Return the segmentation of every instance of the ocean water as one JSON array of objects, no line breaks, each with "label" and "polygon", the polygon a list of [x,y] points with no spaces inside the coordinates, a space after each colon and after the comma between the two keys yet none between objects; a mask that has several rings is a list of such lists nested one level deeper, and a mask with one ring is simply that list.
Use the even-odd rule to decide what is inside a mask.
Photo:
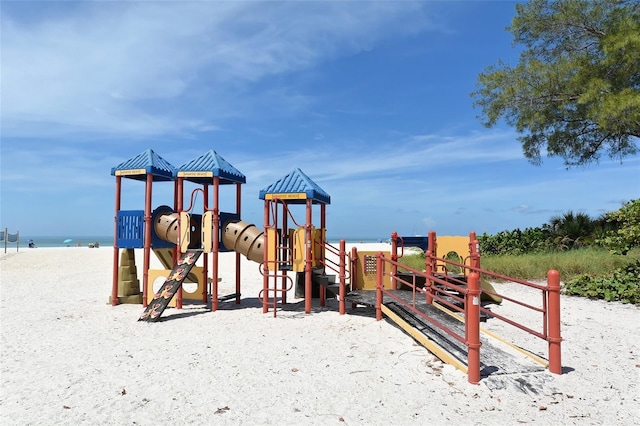
[{"label": "ocean water", "polygon": [[[32,239],[37,247],[75,247],[79,244],[85,248],[89,243],[99,243],[100,247],[113,247],[113,236],[40,236],[20,235],[19,247],[28,247],[28,241]],[[343,239],[348,243],[371,243],[386,242],[388,239],[365,237],[348,237]],[[337,245],[342,238],[338,237],[329,237],[328,240],[331,244]],[[8,243],[7,247],[15,247],[15,243]],[[68,239],[72,240],[66,244],[65,242]]]},{"label": "ocean water", "polygon": [[[113,247],[113,236],[38,236],[22,235],[21,233],[19,243],[20,247],[28,247],[28,241],[32,239],[36,247],[57,247],[78,246],[78,244],[85,247],[90,243],[99,243],[100,247]],[[8,247],[15,247],[15,243],[8,243]],[[67,243],[63,242],[68,239],[72,240]]]}]

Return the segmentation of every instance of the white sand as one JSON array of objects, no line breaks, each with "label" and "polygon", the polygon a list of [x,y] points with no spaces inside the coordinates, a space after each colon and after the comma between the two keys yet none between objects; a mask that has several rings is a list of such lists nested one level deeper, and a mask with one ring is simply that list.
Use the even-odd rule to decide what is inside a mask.
[{"label": "white sand", "polygon": [[[640,423],[640,307],[571,297],[562,297],[563,376],[543,372],[523,378],[534,386],[528,390],[514,386],[516,376],[503,381],[486,378],[478,385],[469,384],[465,375],[435,357],[390,323],[361,315],[339,315],[334,299],[323,309],[314,301],[313,313],[305,316],[302,301],[274,314],[263,314],[257,296],[262,284],[257,264],[243,260],[243,304],[224,303],[215,314],[198,304],[166,311],[160,323],[136,322],[142,311],[141,305],[108,306],[111,283],[113,248],[26,249],[1,256],[1,369],[0,423],[4,425],[96,424],[141,425],[183,424],[320,425],[330,424],[373,425],[432,424],[592,424],[631,425]],[[221,294],[233,292],[233,254],[221,255]],[[491,324],[505,337],[520,335],[508,327]],[[532,349],[546,355],[546,345],[531,340]],[[522,289],[508,285],[500,289],[521,296]],[[365,245],[363,249],[377,250],[385,245]],[[142,259],[138,255],[138,270],[142,271]]]}]

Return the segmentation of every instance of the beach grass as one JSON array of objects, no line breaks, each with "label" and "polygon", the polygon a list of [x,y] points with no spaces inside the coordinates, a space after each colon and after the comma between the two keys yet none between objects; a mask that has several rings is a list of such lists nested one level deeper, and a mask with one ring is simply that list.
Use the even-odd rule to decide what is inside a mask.
[{"label": "beach grass", "polygon": [[[640,249],[636,249],[623,256],[610,254],[607,250],[600,248],[585,248],[560,252],[552,252],[518,255],[493,255],[482,256],[480,265],[483,269],[520,279],[544,279],[550,269],[558,270],[563,281],[567,281],[583,274],[588,274],[595,277],[600,277],[608,275],[614,270],[625,266],[640,259]],[[424,254],[410,254],[400,259],[401,263],[419,270],[424,269]]]}]

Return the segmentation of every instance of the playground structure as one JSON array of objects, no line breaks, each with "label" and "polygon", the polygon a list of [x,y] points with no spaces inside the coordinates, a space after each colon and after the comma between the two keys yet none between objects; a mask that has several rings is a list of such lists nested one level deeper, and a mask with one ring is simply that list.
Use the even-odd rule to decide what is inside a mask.
[{"label": "playground structure", "polygon": [[[240,255],[257,263],[263,278],[263,286],[258,296],[266,313],[272,310],[275,317],[279,306],[287,304],[287,293],[295,287],[297,297],[303,297],[305,314],[311,312],[313,298],[319,298],[320,306],[325,306],[327,297],[336,297],[341,315],[346,313],[348,304],[354,309],[362,305],[374,307],[378,321],[385,315],[437,356],[468,374],[470,382],[475,383],[493,371],[534,371],[548,367],[551,372],[561,374],[560,350],[559,277],[556,271],[550,271],[547,285],[543,286],[498,275],[480,268],[479,246],[473,231],[469,237],[437,237],[433,231],[426,237],[401,237],[393,232],[389,252],[359,252],[355,247],[348,253],[343,239],[337,248],[326,241],[326,209],[331,197],[299,169],[294,170],[259,192],[259,198],[264,201],[264,221],[262,229],[241,219],[241,185],[246,182],[246,177],[214,151],[210,151],[176,169],[150,149],[113,168],[111,172],[116,178],[116,197],[114,235],[113,278],[110,304],[141,303],[145,308],[140,321],[157,321],[166,307],[182,308],[183,300],[210,305],[212,311],[218,310],[220,302],[230,300],[241,303],[240,274]],[[535,367],[513,363],[503,350],[481,336],[480,321],[489,317],[509,324],[548,342],[549,360],[532,355]],[[504,301],[515,303],[541,316],[541,328],[537,329],[494,314],[484,305]],[[517,301],[496,291],[488,282],[479,280],[480,275],[525,285],[541,292],[541,304]],[[121,210],[121,190],[123,178],[145,182],[145,210]],[[235,293],[218,295],[219,270],[218,253],[235,251]],[[162,205],[152,210],[153,182],[173,182],[173,207]],[[398,263],[407,247],[420,247],[425,253],[425,270],[415,270]],[[222,184],[235,187],[236,203],[234,211],[226,212],[220,208],[219,193]],[[142,292],[138,282],[134,249],[143,249]],[[149,269],[152,250],[164,266],[163,270]],[[185,181],[201,186],[191,191],[189,204],[185,206]],[[305,207],[305,221],[298,220],[293,214],[294,205]],[[319,206],[320,226],[316,228],[312,222],[313,208]],[[500,360],[490,364],[480,358],[480,346],[490,357]],[[196,283],[196,291],[184,293],[183,282]],[[202,213],[195,213],[196,198],[202,196]],[[156,293],[151,286],[159,278],[166,280]],[[201,257],[203,266],[196,266],[196,261]]]},{"label": "playground structure", "polygon": [[[177,168],[149,149],[113,168],[111,173],[116,179],[116,193],[114,233],[113,276],[110,304],[141,303],[145,308],[157,298],[151,286],[158,276],[172,282],[175,288],[175,307],[182,308],[183,299],[211,304],[211,311],[217,311],[220,301],[234,299],[239,305],[241,293],[240,254],[264,266],[265,288],[260,296],[266,310],[282,298],[282,303],[286,303],[286,293],[278,284],[283,281],[291,288],[294,284],[287,271],[300,272],[316,263],[305,250],[292,248],[304,246],[307,231],[324,235],[324,231],[315,228],[311,222],[313,204],[329,204],[331,198],[299,169],[294,170],[261,192],[259,197],[265,200],[265,232],[240,219],[241,209],[241,185],[246,182],[245,176],[213,150]],[[219,296],[218,291],[218,253],[236,251],[235,293]],[[122,183],[124,178],[145,182],[145,210],[121,210]],[[296,229],[288,229],[285,216],[284,226],[277,226],[277,216],[269,217],[269,211],[282,205],[290,216],[289,204],[304,204],[307,210],[306,221]],[[157,182],[172,182],[174,186],[173,207],[162,205],[152,210],[153,185]],[[194,249],[204,255],[202,266],[191,265],[189,273],[182,276],[180,282],[169,278],[178,276],[174,270],[183,254]],[[232,185],[236,191],[236,211],[226,212],[220,208],[219,192],[222,185]],[[142,292],[140,287],[134,253],[135,249],[143,249]],[[166,268],[161,270],[150,269],[150,252],[155,254]],[[185,206],[185,181],[201,186],[191,192],[189,205]],[[197,291],[185,295],[181,284],[185,280],[197,283]],[[196,197],[202,195],[202,213],[194,213]],[[166,290],[163,297],[171,302],[174,293]],[[307,275],[305,287],[311,289],[311,277]],[[155,310],[153,320],[157,319],[162,312]],[[324,224],[324,207],[322,207],[322,220]],[[209,271],[209,257],[211,257],[211,271]],[[311,308],[310,293],[308,312]],[[213,199],[210,204],[210,191]]]}]

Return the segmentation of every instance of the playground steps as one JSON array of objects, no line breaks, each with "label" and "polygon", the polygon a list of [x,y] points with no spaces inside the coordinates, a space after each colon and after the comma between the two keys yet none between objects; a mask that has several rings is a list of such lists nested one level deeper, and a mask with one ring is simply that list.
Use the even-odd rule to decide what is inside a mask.
[{"label": "playground steps", "polygon": [[[466,346],[445,332],[436,325],[408,310],[398,302],[386,300],[383,304],[383,312],[389,320],[395,323],[422,345],[443,361],[450,364],[463,371],[467,372],[467,350]],[[546,366],[542,359],[535,360],[523,350],[515,347],[493,336],[481,333],[481,376],[485,377],[495,374],[513,374],[537,372],[545,370]],[[464,336],[464,323],[446,310],[434,305],[427,304],[422,294],[416,294],[415,305],[416,309],[458,334]],[[345,299],[354,303],[375,306],[375,290],[359,290],[349,293]],[[407,302],[412,302],[413,292],[402,290],[392,290],[391,294]]]},{"label": "playground steps", "polygon": [[154,322],[158,321],[160,317],[184,281],[202,253],[202,250],[189,249],[185,252],[174,267],[159,291],[140,317],[138,321]]},{"label": "playground steps", "polygon": [[[122,249],[120,255],[120,263],[118,271],[118,303],[125,304],[138,304],[142,303],[142,294],[140,290],[140,283],[137,277],[137,268],[135,264],[135,257],[133,249]],[[111,295],[109,298],[109,303],[111,303]]]},{"label": "playground steps", "polygon": [[339,295],[340,283],[336,281],[336,275],[330,275],[324,274],[320,271],[318,272],[314,272],[313,277],[313,283],[323,287],[328,291],[327,296],[330,297],[334,297]]},{"label": "playground steps", "polygon": [[229,300],[234,299],[237,297],[240,297],[240,293],[232,293],[230,294],[229,294],[221,296],[218,297],[218,301],[221,302]]},{"label": "playground steps", "polygon": [[[319,268],[312,271],[312,298],[319,298],[319,290],[321,286],[328,290],[327,297],[332,297],[339,294],[339,283],[336,283],[336,275],[328,275],[323,273],[322,269]],[[305,272],[297,272],[296,276],[295,297],[300,298],[305,298],[304,290]]]}]

